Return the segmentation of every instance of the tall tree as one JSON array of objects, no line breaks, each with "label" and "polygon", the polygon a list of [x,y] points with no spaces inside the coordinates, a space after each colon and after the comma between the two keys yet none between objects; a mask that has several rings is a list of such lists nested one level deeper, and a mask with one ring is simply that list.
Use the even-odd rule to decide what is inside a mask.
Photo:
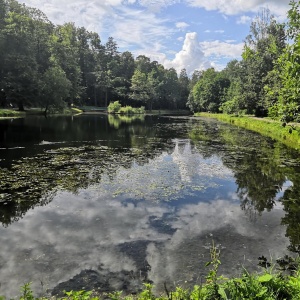
[{"label": "tall tree", "polygon": [[300,122],[300,84],[299,82],[300,66],[300,6],[299,2],[292,1],[290,4],[291,8],[288,12],[288,36],[292,42],[286,46],[286,49],[278,60],[278,75],[276,74],[281,80],[281,86],[279,86],[278,98],[278,102],[273,108],[277,111],[276,114],[282,118],[282,120],[289,122],[295,120]]},{"label": "tall tree", "polygon": [[113,92],[124,104],[128,102],[130,94],[131,79],[134,73],[135,67],[135,63],[133,55],[129,51],[125,51],[119,55],[118,64],[116,67],[115,80],[114,78],[113,88]]},{"label": "tall tree", "polygon": [[2,19],[1,42],[0,46],[1,48],[1,72],[0,84],[6,95],[9,97],[10,101],[18,105],[20,110],[24,110],[24,105],[29,104],[37,94],[37,87],[36,83],[38,78],[38,67],[34,49],[34,38],[33,21],[27,8],[19,4],[15,1],[7,1],[4,23]]},{"label": "tall tree", "polygon": [[274,69],[276,59],[282,52],[285,46],[285,34],[283,25],[278,24],[268,9],[264,9],[256,18],[252,23],[250,28],[250,32],[245,41],[244,51],[242,55],[243,59],[241,63],[243,70],[240,77],[242,85],[241,92],[241,98],[247,113],[254,113],[257,115],[266,115],[267,113],[264,88],[265,83],[264,80],[268,73]]},{"label": "tall tree", "polygon": [[104,106],[107,107],[108,103],[108,96],[110,92],[114,86],[114,80],[117,76],[117,72],[119,61],[119,55],[118,48],[117,44],[111,36],[105,45],[104,51],[100,57],[100,60],[96,70],[97,82],[98,84],[103,91],[105,95]]},{"label": "tall tree", "polygon": [[179,83],[179,89],[180,99],[179,99],[177,107],[181,109],[187,108],[186,107],[186,105],[187,103],[190,90],[189,88],[190,82],[190,81],[187,74],[186,69],[182,69],[181,71],[178,79]]},{"label": "tall tree", "polygon": [[132,90],[130,97],[134,100],[140,102],[145,105],[146,105],[151,112],[152,108],[154,99],[157,97],[157,93],[158,81],[155,77],[154,71],[153,71],[149,73],[148,74],[143,72],[138,69],[136,69],[132,77],[131,82],[131,92]]},{"label": "tall tree", "polygon": [[170,69],[165,70],[164,74],[163,85],[163,93],[162,95],[166,105],[168,109],[177,109],[178,105],[178,102],[180,98],[180,88],[177,73],[175,69],[174,68],[170,68]]},{"label": "tall tree", "polygon": [[68,99],[69,103],[77,102],[81,98],[84,88],[82,85],[82,80],[80,67],[79,63],[80,59],[79,54],[79,46],[77,38],[77,30],[73,23],[65,23],[67,24],[56,26],[54,35],[52,35],[51,46],[51,61],[56,65],[60,66],[65,73],[68,79],[72,85]]},{"label": "tall tree", "polygon": [[65,100],[69,95],[72,88],[72,83],[68,80],[66,75],[60,66],[56,66],[54,65],[46,70],[44,74],[42,79],[41,90],[42,100],[40,104],[44,111],[45,115],[51,110],[62,110],[65,106]]},{"label": "tall tree", "polygon": [[196,84],[193,88],[192,92],[193,96],[193,102],[189,101],[188,105],[192,111],[205,111],[218,112],[221,104],[225,102],[225,98],[230,82],[226,77],[224,72],[217,72],[214,68],[210,68],[204,71],[201,78]]}]

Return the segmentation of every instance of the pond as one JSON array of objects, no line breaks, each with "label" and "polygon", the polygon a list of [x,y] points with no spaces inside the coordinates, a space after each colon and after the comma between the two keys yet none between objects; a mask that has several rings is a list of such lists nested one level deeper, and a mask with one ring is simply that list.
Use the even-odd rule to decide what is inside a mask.
[{"label": "pond", "polygon": [[299,153],[273,140],[255,133],[213,120],[190,117],[150,116],[131,118],[108,116],[104,114],[96,114],[68,117],[34,117],[0,121],[0,239],[0,294],[10,298],[19,295],[20,286],[27,282],[32,282],[32,288],[37,295],[61,295],[64,290],[94,289],[103,292],[122,290],[126,293],[134,293],[140,290],[144,281],[155,284],[157,294],[164,291],[164,285],[171,290],[176,285],[187,287],[203,282],[208,271],[204,264],[210,260],[210,249],[213,243],[221,250],[221,260],[220,273],[229,276],[240,274],[243,266],[249,271],[258,270],[258,258],[262,255],[273,261],[280,257],[298,252],[300,248],[300,162]]}]

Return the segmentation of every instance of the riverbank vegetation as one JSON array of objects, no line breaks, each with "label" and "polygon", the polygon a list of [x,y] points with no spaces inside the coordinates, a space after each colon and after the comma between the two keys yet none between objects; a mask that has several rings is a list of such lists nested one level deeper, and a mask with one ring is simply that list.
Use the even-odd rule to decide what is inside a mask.
[{"label": "riverbank vegetation", "polygon": [[0,70],[0,107],[8,107],[12,105],[20,110],[29,107],[42,107],[46,113],[50,110],[57,109],[62,110],[72,104],[79,106],[93,106],[107,107],[109,103],[119,100],[122,106],[129,105],[133,107],[144,106],[148,109],[179,109],[186,108],[186,101],[189,91],[189,79],[184,68],[178,76],[174,68],[166,69],[156,61],[151,61],[148,57],[141,55],[135,58],[130,51],[120,53],[116,42],[111,36],[104,44],[97,33],[89,31],[83,27],[76,27],[74,23],[66,23],[62,25],[54,25],[42,11],[29,7],[14,0],[0,0],[0,55],[1,59]]},{"label": "riverbank vegetation", "polygon": [[[290,274],[288,274],[283,271],[276,271],[264,257],[260,257],[260,262],[265,269],[263,272],[251,274],[244,269],[239,277],[229,279],[218,275],[218,268],[221,263],[220,258],[220,250],[213,245],[210,251],[211,257],[211,261],[205,265],[210,268],[203,284],[196,285],[190,289],[186,289],[178,286],[173,290],[169,290],[165,283],[165,292],[157,296],[153,291],[153,286],[149,283],[145,283],[142,291],[135,295],[123,295],[122,291],[118,291],[101,295],[92,291],[86,291],[82,290],[74,291],[65,291],[65,297],[59,297],[55,299],[68,300],[93,300],[104,299],[119,300],[123,299],[130,300],[201,300],[201,299],[212,300],[246,299],[277,300],[289,299],[294,300],[299,299],[300,291],[300,274],[298,258],[289,260]],[[34,296],[29,284],[25,284],[21,289],[20,300],[49,299],[46,297],[38,298]]]},{"label": "riverbank vegetation", "polygon": [[[40,108],[32,108],[23,111],[19,111],[14,109],[0,109],[0,118],[13,118],[24,117],[28,115],[43,115],[46,113]],[[62,110],[53,110],[50,112],[47,113],[49,114],[65,114],[63,115],[78,114],[83,112],[83,111],[77,108],[73,107],[69,108],[66,108]]]},{"label": "riverbank vegetation", "polygon": [[82,27],[78,28],[74,23],[66,23],[62,25],[53,25],[42,11],[19,4],[16,0],[0,0],[0,34],[1,38],[0,49],[1,60],[0,71],[0,107],[8,107],[12,105],[22,111],[26,107],[43,107],[45,114],[52,110],[62,110],[71,105],[105,107],[118,100],[122,106],[135,107],[145,106],[146,110],[183,109],[188,108],[193,112],[206,112],[234,114],[254,114],[258,117],[269,117],[287,122],[299,122],[300,103],[298,75],[300,71],[300,36],[298,32],[300,21],[299,2],[291,1],[286,24],[278,22],[267,9],[261,11],[251,25],[249,34],[245,39],[244,49],[240,60],[231,60],[223,71],[218,71],[213,68],[205,70],[195,70],[193,74],[187,74],[184,68],[178,74],[174,68],[167,69],[156,61],[152,61],[143,54],[136,57],[129,51],[119,52],[117,42],[111,37],[103,44],[99,35]]},{"label": "riverbank vegetation", "polygon": [[145,107],[141,106],[143,107],[133,108],[133,107],[128,105],[123,107],[119,101],[115,101],[110,103],[107,108],[108,113],[115,114],[128,115],[141,114],[145,114]]},{"label": "riverbank vegetation", "polygon": [[253,114],[258,117],[269,117],[286,122],[300,122],[300,97],[299,93],[300,87],[299,79],[300,63],[300,38],[299,31],[300,21],[299,2],[291,1],[291,7],[287,14],[288,22],[284,24],[278,23],[268,10],[263,10],[251,24],[249,35],[246,37],[241,60],[234,60],[229,62],[224,70],[218,71],[212,68],[202,72],[200,78],[193,87],[189,96],[188,105],[193,112],[206,112],[234,114],[240,115],[247,114]]},{"label": "riverbank vegetation", "polygon": [[0,109],[0,118],[13,117],[19,117],[24,116],[24,113],[10,109]]},{"label": "riverbank vegetation", "polygon": [[296,124],[286,124],[281,122],[266,118],[256,118],[252,116],[237,116],[224,114],[202,113],[196,113],[195,116],[201,116],[213,118],[229,123],[236,125],[243,128],[251,130],[272,138],[279,141],[284,144],[295,149],[300,149],[300,127]]}]

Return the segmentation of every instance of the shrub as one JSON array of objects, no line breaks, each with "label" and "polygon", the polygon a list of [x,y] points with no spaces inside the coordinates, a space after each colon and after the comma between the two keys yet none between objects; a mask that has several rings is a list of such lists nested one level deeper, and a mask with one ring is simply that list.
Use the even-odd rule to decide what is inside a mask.
[{"label": "shrub", "polygon": [[107,109],[109,113],[118,113],[120,111],[121,107],[121,105],[119,101],[114,101],[116,102],[113,102],[109,104]]},{"label": "shrub", "polygon": [[136,113],[135,111],[135,113],[140,114],[145,114],[145,108],[146,107],[142,106],[139,108],[135,108]]},{"label": "shrub", "polygon": [[124,106],[126,107],[121,107],[119,111],[120,114],[124,114],[128,115],[136,113],[134,111],[134,110],[135,109],[130,106]]}]

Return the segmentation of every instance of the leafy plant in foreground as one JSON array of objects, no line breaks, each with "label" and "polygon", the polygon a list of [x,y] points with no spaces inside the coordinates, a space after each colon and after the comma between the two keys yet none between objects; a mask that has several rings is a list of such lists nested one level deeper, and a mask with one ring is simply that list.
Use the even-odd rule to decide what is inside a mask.
[{"label": "leafy plant in foreground", "polygon": [[[251,274],[244,268],[241,277],[236,277],[231,279],[227,279],[222,276],[218,276],[218,268],[221,263],[220,258],[220,250],[213,244],[210,250],[211,260],[205,266],[212,266],[206,277],[206,282],[202,285],[195,285],[191,290],[180,287],[176,287],[175,291],[168,291],[166,288],[166,294],[158,296],[153,293],[153,285],[148,283],[144,283],[144,289],[137,295],[123,296],[121,291],[117,291],[112,293],[106,294],[101,298],[97,293],[95,296],[93,291],[73,291],[65,292],[66,296],[58,299],[63,300],[98,300],[102,299],[121,300],[205,300],[222,300],[237,299],[270,300],[300,300],[300,272],[299,268],[292,273],[294,275],[286,275],[282,272],[274,271],[275,265],[266,265],[264,272]],[[21,293],[20,300],[45,300],[49,298],[35,298],[31,289],[31,283],[27,283],[21,289]],[[0,300],[5,300],[5,298],[0,296]]]}]

